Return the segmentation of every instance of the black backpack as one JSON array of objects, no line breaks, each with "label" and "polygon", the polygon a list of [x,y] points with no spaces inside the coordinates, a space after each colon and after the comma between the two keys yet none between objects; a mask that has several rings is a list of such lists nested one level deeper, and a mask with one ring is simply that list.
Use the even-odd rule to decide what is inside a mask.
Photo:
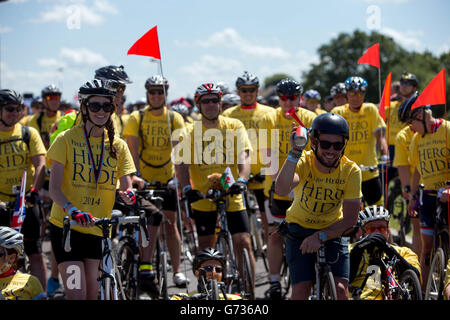
[{"label": "black backpack", "polygon": [[21,132],[22,130],[22,137],[9,140],[7,140],[0,142],[0,146],[2,144],[9,143],[17,141],[24,141],[27,146],[28,150],[30,149],[29,142],[30,144],[30,130],[28,126],[26,126],[22,125]]}]

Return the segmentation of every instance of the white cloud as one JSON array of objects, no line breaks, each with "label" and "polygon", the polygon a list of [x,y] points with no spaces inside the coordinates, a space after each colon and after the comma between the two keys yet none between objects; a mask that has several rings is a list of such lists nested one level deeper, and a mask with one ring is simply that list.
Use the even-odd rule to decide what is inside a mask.
[{"label": "white cloud", "polygon": [[65,62],[52,58],[43,58],[38,60],[38,64],[43,67],[58,68],[63,68],[66,66]]},{"label": "white cloud", "polygon": [[84,48],[77,48],[73,49],[62,47],[60,53],[62,58],[66,59],[70,63],[77,65],[88,66],[99,66],[108,64],[108,61],[100,54],[89,50]]},{"label": "white cloud", "polygon": [[424,35],[423,31],[412,30],[404,31],[405,32],[386,27],[382,27],[380,31],[382,33],[393,38],[393,39],[408,51],[414,50],[418,51],[424,48],[421,40],[419,38]]},{"label": "white cloud", "polygon": [[[242,37],[235,29],[231,28],[227,28],[222,31],[212,34],[208,39],[204,40],[200,40],[196,42],[199,46],[207,48],[218,47],[224,47],[237,49],[246,55],[251,56],[265,58],[286,59],[290,57],[290,54],[281,48],[275,47],[265,46],[254,43]],[[183,43],[178,40],[175,44],[182,45]]]},{"label": "white cloud", "polygon": [[196,81],[202,82],[215,81],[222,81],[224,77],[235,76],[236,71],[242,69],[240,62],[236,60],[222,57],[207,55],[205,55],[200,58],[200,60],[196,61],[190,65],[182,67],[180,70],[182,72],[188,74],[191,80]]},{"label": "white cloud", "polygon": [[409,2],[409,0],[365,0],[366,2],[371,3],[386,4],[384,3],[391,4],[404,4]]},{"label": "white cloud", "polygon": [[6,26],[0,26],[0,34],[5,34],[13,31],[14,30],[10,27]]}]

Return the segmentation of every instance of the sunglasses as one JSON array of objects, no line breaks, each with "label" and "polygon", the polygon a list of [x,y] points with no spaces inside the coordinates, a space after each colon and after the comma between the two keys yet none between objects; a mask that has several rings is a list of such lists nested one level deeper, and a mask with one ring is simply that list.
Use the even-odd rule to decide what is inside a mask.
[{"label": "sunglasses", "polygon": [[413,86],[416,84],[414,82],[406,80],[404,80],[400,81],[401,86],[402,85]]},{"label": "sunglasses", "polygon": [[6,110],[6,111],[11,113],[12,112],[22,112],[24,108],[22,107],[16,107],[8,106],[4,106],[3,109]]},{"label": "sunglasses", "polygon": [[222,273],[223,269],[224,268],[216,266],[208,265],[206,266],[201,267],[201,269],[203,269],[207,272],[212,272],[214,269],[216,272],[217,273]]},{"label": "sunglasses", "polygon": [[386,226],[366,226],[364,229],[369,233],[373,233],[378,230],[378,231],[383,232],[384,232],[388,229],[387,228]]},{"label": "sunglasses", "polygon": [[60,100],[61,96],[59,95],[48,95],[46,96],[45,97],[46,101],[56,100]]},{"label": "sunglasses", "polygon": [[218,98],[206,98],[204,99],[203,99],[199,102],[202,104],[214,103],[215,104],[220,102],[220,99]]},{"label": "sunglasses", "polygon": [[321,140],[317,139],[317,140],[319,143],[321,149],[326,150],[330,149],[331,146],[333,146],[334,150],[339,151],[340,151],[344,148],[345,144],[345,142],[332,142],[324,140]]},{"label": "sunglasses", "polygon": [[154,95],[158,94],[159,95],[163,95],[164,93],[164,91],[162,90],[147,90],[147,91],[150,95]]},{"label": "sunglasses", "polygon": [[240,88],[239,91],[243,93],[252,93],[256,92],[257,89],[255,88]]},{"label": "sunglasses", "polygon": [[106,102],[102,104],[101,104],[97,102],[90,102],[85,104],[90,111],[94,112],[98,112],[101,109],[108,113],[112,112],[114,109],[114,104],[110,102]]},{"label": "sunglasses", "polygon": [[365,95],[365,93],[363,92],[354,92],[350,91],[352,92],[348,92],[348,95],[353,97],[354,96],[364,97]]},{"label": "sunglasses", "polygon": [[288,96],[280,96],[280,98],[282,101],[286,101],[290,100],[293,101],[297,99],[299,97],[296,95],[292,95]]}]

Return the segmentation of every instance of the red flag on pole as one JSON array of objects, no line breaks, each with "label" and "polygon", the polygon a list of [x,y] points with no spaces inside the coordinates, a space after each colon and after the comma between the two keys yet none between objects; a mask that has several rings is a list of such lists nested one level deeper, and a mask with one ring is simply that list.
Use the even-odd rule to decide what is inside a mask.
[{"label": "red flag on pole", "polygon": [[21,185],[19,193],[19,196],[17,200],[15,209],[13,213],[12,220],[10,226],[14,229],[20,232],[22,226],[24,221],[26,212],[25,199],[26,184],[27,176],[27,172],[25,169],[24,172],[22,176]]},{"label": "red flag on pole", "polygon": [[446,98],[445,75],[445,67],[438,74],[427,86],[419,96],[413,105],[412,104],[411,110],[422,106],[429,105],[439,105],[446,104]]},{"label": "red flag on pole", "polygon": [[386,120],[385,113],[385,108],[390,105],[391,85],[391,79],[392,73],[389,73],[386,79],[385,84],[383,91],[382,97],[380,103],[379,109],[379,113],[384,120]]},{"label": "red flag on pole", "polygon": [[367,49],[363,55],[358,60],[358,64],[368,64],[378,68],[379,69],[380,68],[379,47],[379,43],[376,43],[376,44]]},{"label": "red flag on pole", "polygon": [[146,33],[132,45],[132,47],[128,50],[127,55],[138,55],[152,57],[156,59],[161,60],[160,50],[157,31],[157,26],[155,26]]},{"label": "red flag on pole", "polygon": [[298,117],[296,114],[296,108],[294,107],[290,108],[285,114],[286,116],[290,116],[294,118],[299,125],[305,128],[306,128],[306,127]]}]

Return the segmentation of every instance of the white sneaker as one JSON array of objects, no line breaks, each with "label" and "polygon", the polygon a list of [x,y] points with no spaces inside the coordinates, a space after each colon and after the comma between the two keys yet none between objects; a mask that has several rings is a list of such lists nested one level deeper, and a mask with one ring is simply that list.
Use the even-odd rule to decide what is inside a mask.
[{"label": "white sneaker", "polygon": [[189,283],[189,279],[183,273],[179,272],[173,275],[173,281],[176,286],[180,288],[185,288]]}]

